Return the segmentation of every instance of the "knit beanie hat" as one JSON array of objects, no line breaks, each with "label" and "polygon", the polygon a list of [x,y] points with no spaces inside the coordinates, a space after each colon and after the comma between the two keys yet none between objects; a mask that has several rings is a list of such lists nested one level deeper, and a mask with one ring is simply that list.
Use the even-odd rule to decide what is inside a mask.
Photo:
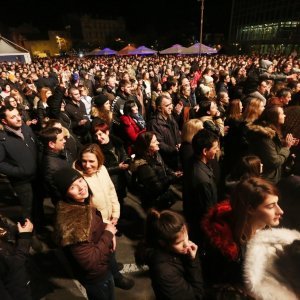
[{"label": "knit beanie hat", "polygon": [[82,178],[82,176],[77,170],[70,168],[63,168],[54,173],[53,177],[55,186],[63,197],[65,196],[69,188],[72,184],[75,181],[80,178]]},{"label": "knit beanie hat", "polygon": [[99,106],[99,107],[105,104],[105,102],[106,102],[110,99],[104,94],[100,94],[94,97],[94,105]]}]

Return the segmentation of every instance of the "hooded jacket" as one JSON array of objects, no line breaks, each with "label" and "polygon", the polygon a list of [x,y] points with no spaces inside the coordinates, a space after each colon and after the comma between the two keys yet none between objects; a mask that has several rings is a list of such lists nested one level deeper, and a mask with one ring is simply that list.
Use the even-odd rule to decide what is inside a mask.
[{"label": "hooded jacket", "polygon": [[283,228],[281,229],[271,229],[258,232],[249,242],[247,248],[245,260],[244,272],[246,287],[253,297],[258,300],[281,300],[283,299],[294,300],[300,299],[300,232]]},{"label": "hooded jacket", "polygon": [[202,229],[204,233],[206,242],[203,248],[204,256],[203,260],[204,276],[210,284],[230,284],[239,286],[243,285],[242,271],[243,259],[243,249],[234,240],[232,231],[230,226],[231,212],[231,206],[229,201],[224,201],[212,207],[202,221]]},{"label": "hooded jacket", "polygon": [[59,201],[57,205],[57,210],[55,226],[56,239],[58,244],[64,248],[66,255],[69,259],[76,277],[82,282],[93,282],[99,280],[103,280],[109,273],[109,268],[111,248],[113,234],[105,229],[105,225],[102,220],[101,214],[88,204],[83,203]]},{"label": "hooded jacket", "polygon": [[261,160],[263,165],[263,171],[262,176],[266,179],[274,183],[276,183],[280,180],[281,176],[281,170],[282,166],[287,159],[290,153],[289,148],[283,146],[278,135],[275,130],[270,127],[255,124],[248,125],[249,130],[247,135],[247,139],[249,143],[249,148],[251,153],[258,156]]}]

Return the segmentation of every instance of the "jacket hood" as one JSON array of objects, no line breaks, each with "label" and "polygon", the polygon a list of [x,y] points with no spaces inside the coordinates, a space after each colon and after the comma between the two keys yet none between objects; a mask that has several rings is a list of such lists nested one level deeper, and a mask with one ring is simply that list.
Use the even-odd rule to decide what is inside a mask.
[{"label": "jacket hood", "polygon": [[143,165],[146,165],[147,163],[148,162],[144,159],[135,159],[130,165],[130,171],[135,172],[136,172],[139,167]]},{"label": "jacket hood", "polygon": [[57,205],[57,212],[55,228],[56,234],[56,239],[59,245],[64,247],[65,246],[71,245],[82,242],[88,241],[90,235],[90,231],[92,219],[92,207],[89,205],[80,205],[67,203],[63,201],[59,201]]},{"label": "jacket hood", "polygon": [[260,67],[263,69],[267,70],[273,63],[271,61],[262,59],[261,61],[260,59]]},{"label": "jacket hood", "polygon": [[259,232],[248,242],[245,260],[244,270],[244,274],[246,286],[249,292],[253,295],[255,299],[270,300],[278,300],[285,299],[294,300],[299,299],[300,283],[300,267],[299,269],[300,254],[300,231],[283,229],[273,229],[263,230]]},{"label": "jacket hood", "polygon": [[231,206],[229,201],[224,201],[212,207],[204,218],[202,224],[202,228],[212,244],[225,256],[229,259],[234,261],[238,259],[239,253],[239,248],[237,244],[233,239],[232,232],[228,222],[230,215],[231,210]]},{"label": "jacket hood", "polygon": [[253,124],[248,124],[247,127],[248,127],[250,131],[263,135],[272,139],[276,136],[276,131],[273,129],[267,126],[257,125],[259,124],[255,124],[251,123]]}]

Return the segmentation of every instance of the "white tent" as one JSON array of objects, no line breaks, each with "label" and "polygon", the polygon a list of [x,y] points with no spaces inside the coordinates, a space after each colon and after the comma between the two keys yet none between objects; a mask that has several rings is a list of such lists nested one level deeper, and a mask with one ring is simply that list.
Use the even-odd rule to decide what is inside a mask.
[{"label": "white tent", "polygon": [[180,54],[185,50],[188,48],[181,46],[180,44],[176,44],[159,52],[161,54]]},{"label": "white tent", "polygon": [[26,63],[31,63],[31,57],[28,51],[24,48],[1,36],[0,37],[0,61],[10,61]]},{"label": "white tent", "polygon": [[216,54],[217,52],[217,50],[213,48],[207,46],[203,44],[197,43],[196,43],[182,52],[182,54]]}]

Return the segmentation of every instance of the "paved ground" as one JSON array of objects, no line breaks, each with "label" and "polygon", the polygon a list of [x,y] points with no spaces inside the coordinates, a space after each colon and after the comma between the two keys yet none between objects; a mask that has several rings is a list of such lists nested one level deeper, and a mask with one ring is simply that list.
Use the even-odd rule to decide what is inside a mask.
[{"label": "paved ground", "polygon": [[[85,291],[81,285],[75,280],[71,278],[67,263],[63,255],[50,243],[43,243],[43,251],[39,253],[32,252],[30,260],[30,267],[32,279],[33,293],[34,299],[57,300],[86,299]],[[118,261],[123,263],[125,266],[122,272],[127,276],[129,276],[135,280],[135,285],[131,290],[126,291],[116,288],[115,291],[117,300],[150,300],[155,299],[151,286],[151,282],[148,277],[147,268],[141,269],[137,268],[134,262],[134,253],[135,247],[143,234],[143,227],[145,216],[143,209],[140,206],[137,198],[130,194],[125,200],[127,220],[124,225],[124,234],[117,238],[117,248],[116,255]],[[15,202],[5,199],[5,193],[0,189],[0,214],[7,216],[11,220],[16,221],[20,212],[20,208]],[[52,216],[54,209],[49,200],[45,202],[46,214],[49,218]],[[177,211],[181,211],[181,200],[172,207]],[[52,230],[51,225],[48,230]]]}]

